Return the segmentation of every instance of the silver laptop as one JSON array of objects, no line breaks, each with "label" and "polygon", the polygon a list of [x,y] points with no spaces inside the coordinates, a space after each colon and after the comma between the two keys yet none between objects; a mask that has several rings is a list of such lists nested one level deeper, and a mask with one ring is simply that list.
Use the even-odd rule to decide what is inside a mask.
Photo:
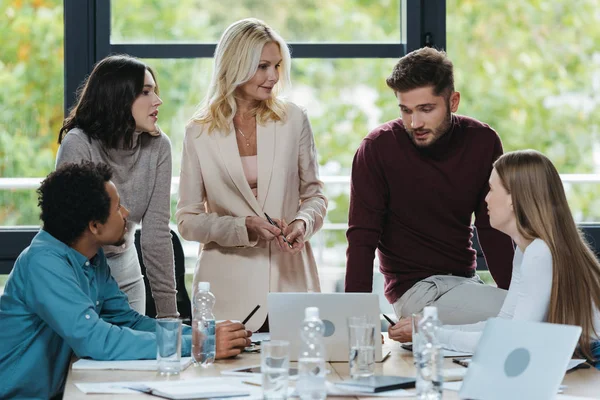
[{"label": "silver laptop", "polygon": [[271,340],[285,340],[290,342],[290,357],[291,361],[297,361],[301,342],[300,333],[306,307],[319,307],[320,317],[325,323],[325,344],[328,361],[335,361],[348,362],[349,355],[347,317],[365,315],[373,319],[375,323],[375,360],[379,362],[382,358],[382,349],[380,337],[380,316],[378,295],[373,293],[268,293],[268,315]]},{"label": "silver laptop", "polygon": [[554,324],[493,318],[488,321],[469,366],[459,393],[460,399],[491,400],[521,399],[536,400],[545,400],[555,398],[581,333],[581,327]]}]

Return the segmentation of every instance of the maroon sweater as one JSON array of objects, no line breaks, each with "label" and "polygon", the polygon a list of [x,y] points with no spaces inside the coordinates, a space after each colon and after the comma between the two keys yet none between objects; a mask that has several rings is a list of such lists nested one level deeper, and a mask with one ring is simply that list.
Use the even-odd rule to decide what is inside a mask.
[{"label": "maroon sweater", "polygon": [[502,154],[502,145],[497,133],[487,125],[468,117],[453,115],[450,130],[430,147],[422,149],[416,147],[408,136],[401,119],[391,121],[375,129],[362,142],[354,158],[352,172],[345,288],[346,292],[372,292],[374,254],[377,248],[381,271],[385,278],[385,295],[392,304],[418,281],[432,275],[447,274],[470,276],[476,268],[476,253],[472,246],[472,216],[474,212],[478,235],[490,272],[500,288],[508,289],[512,271],[513,246],[510,237],[490,227],[485,200],[488,190],[488,181],[493,162]]}]

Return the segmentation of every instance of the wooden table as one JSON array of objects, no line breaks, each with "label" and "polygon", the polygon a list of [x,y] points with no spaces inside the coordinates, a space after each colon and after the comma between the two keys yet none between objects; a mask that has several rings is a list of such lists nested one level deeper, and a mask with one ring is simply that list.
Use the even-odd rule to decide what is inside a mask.
[{"label": "wooden table", "polygon": [[[96,382],[170,380],[184,380],[202,377],[219,376],[221,371],[240,367],[260,364],[260,354],[252,353],[244,353],[234,359],[217,361],[212,367],[205,368],[190,366],[178,376],[172,377],[161,377],[156,372],[140,371],[75,371],[70,369],[66,384],[64,399],[92,399],[96,400],[119,399],[157,398],[143,394],[86,395],[75,386],[74,382]],[[567,386],[564,396],[557,396],[557,399],[593,398],[597,400],[600,396],[600,371],[593,369],[577,370],[566,375],[563,384]],[[376,364],[375,374],[383,375],[415,376],[412,353],[401,348],[399,344],[388,340],[384,345],[384,354],[391,350],[391,355],[385,362]],[[334,382],[349,379],[349,363],[329,363],[329,369],[328,380]],[[443,398],[448,400],[459,399],[456,391],[444,391]],[[444,362],[446,368],[458,368],[457,364],[452,363],[451,358],[446,358]]]}]

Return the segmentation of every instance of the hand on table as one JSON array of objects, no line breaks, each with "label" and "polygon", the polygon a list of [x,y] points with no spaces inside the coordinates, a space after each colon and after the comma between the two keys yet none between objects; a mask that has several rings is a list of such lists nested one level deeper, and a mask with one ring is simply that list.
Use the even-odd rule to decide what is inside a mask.
[{"label": "hand on table", "polygon": [[224,321],[216,325],[216,359],[219,359],[233,357],[241,353],[245,347],[250,346],[251,342],[250,338],[253,332],[246,330],[244,325],[238,322]]},{"label": "hand on table", "polygon": [[401,342],[412,342],[412,318],[401,318],[394,326],[390,326],[388,329],[389,338],[396,341]]}]

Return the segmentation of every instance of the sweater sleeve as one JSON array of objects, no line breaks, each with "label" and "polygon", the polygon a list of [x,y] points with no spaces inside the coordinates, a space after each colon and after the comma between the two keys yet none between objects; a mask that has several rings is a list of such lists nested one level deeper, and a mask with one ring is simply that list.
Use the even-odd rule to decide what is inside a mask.
[{"label": "sweater sleeve", "polygon": [[383,228],[388,200],[388,189],[380,159],[376,151],[373,141],[366,138],[361,144],[354,158],[352,167],[349,218],[349,227],[346,234],[348,242],[345,287],[345,292],[372,292],[373,264],[375,253]]},{"label": "sweater sleeve", "polygon": [[535,240],[526,248],[521,266],[521,278],[518,287],[518,294],[513,319],[538,322],[542,322],[546,320],[549,307],[552,287],[553,274],[552,261],[552,257],[549,247],[541,240]]},{"label": "sweater sleeve", "polygon": [[179,194],[179,200],[177,206],[176,218],[179,232],[184,239],[204,243],[214,242],[225,247],[234,247],[239,246],[252,247],[257,244],[258,240],[250,241],[245,223],[246,216],[235,217],[227,215],[221,216],[214,212],[209,213],[206,209],[206,192],[204,184],[203,173],[211,173],[202,171],[195,145],[195,140],[197,132],[190,126],[186,131],[183,148],[180,177]]},{"label": "sweater sleeve", "polygon": [[438,330],[438,339],[444,348],[445,349],[459,352],[474,353],[481,336],[483,330],[483,326],[480,330],[465,331],[454,329],[450,329],[443,327]]},{"label": "sweater sleeve", "polygon": [[170,195],[172,168],[171,151],[171,145],[168,138],[162,133],[161,138],[162,142],[160,147],[156,169],[156,178],[148,206],[141,220],[141,246],[143,258],[157,311],[157,318],[172,317],[178,317],[176,294],[173,248],[169,224],[170,216]]},{"label": "sweater sleeve", "polygon": [[305,222],[306,226],[306,230],[304,238],[306,242],[322,227],[326,213],[327,207],[327,200],[323,193],[323,184],[318,177],[318,168],[317,153],[314,141],[313,133],[307,116],[303,109],[302,119],[303,119],[302,131],[300,141],[298,167],[300,178],[300,206],[295,219],[299,219]]},{"label": "sweater sleeve", "polygon": [[64,137],[58,150],[56,158],[56,163],[55,167],[57,168],[66,163],[78,163],[84,160],[92,161],[92,158],[90,149],[90,145],[87,141],[87,139],[83,133],[77,133],[73,131],[69,131]]},{"label": "sweater sleeve", "polygon": [[[504,289],[508,289],[511,281],[512,263],[514,252],[514,248],[510,237],[499,231],[491,227],[485,199],[489,190],[489,186],[487,180],[480,193],[478,206],[475,215],[475,225],[477,229],[477,233],[488,268],[498,287]],[[503,154],[502,145],[499,136],[495,135],[494,149],[492,163]],[[491,175],[492,166],[490,162],[490,167],[487,176]]]}]

